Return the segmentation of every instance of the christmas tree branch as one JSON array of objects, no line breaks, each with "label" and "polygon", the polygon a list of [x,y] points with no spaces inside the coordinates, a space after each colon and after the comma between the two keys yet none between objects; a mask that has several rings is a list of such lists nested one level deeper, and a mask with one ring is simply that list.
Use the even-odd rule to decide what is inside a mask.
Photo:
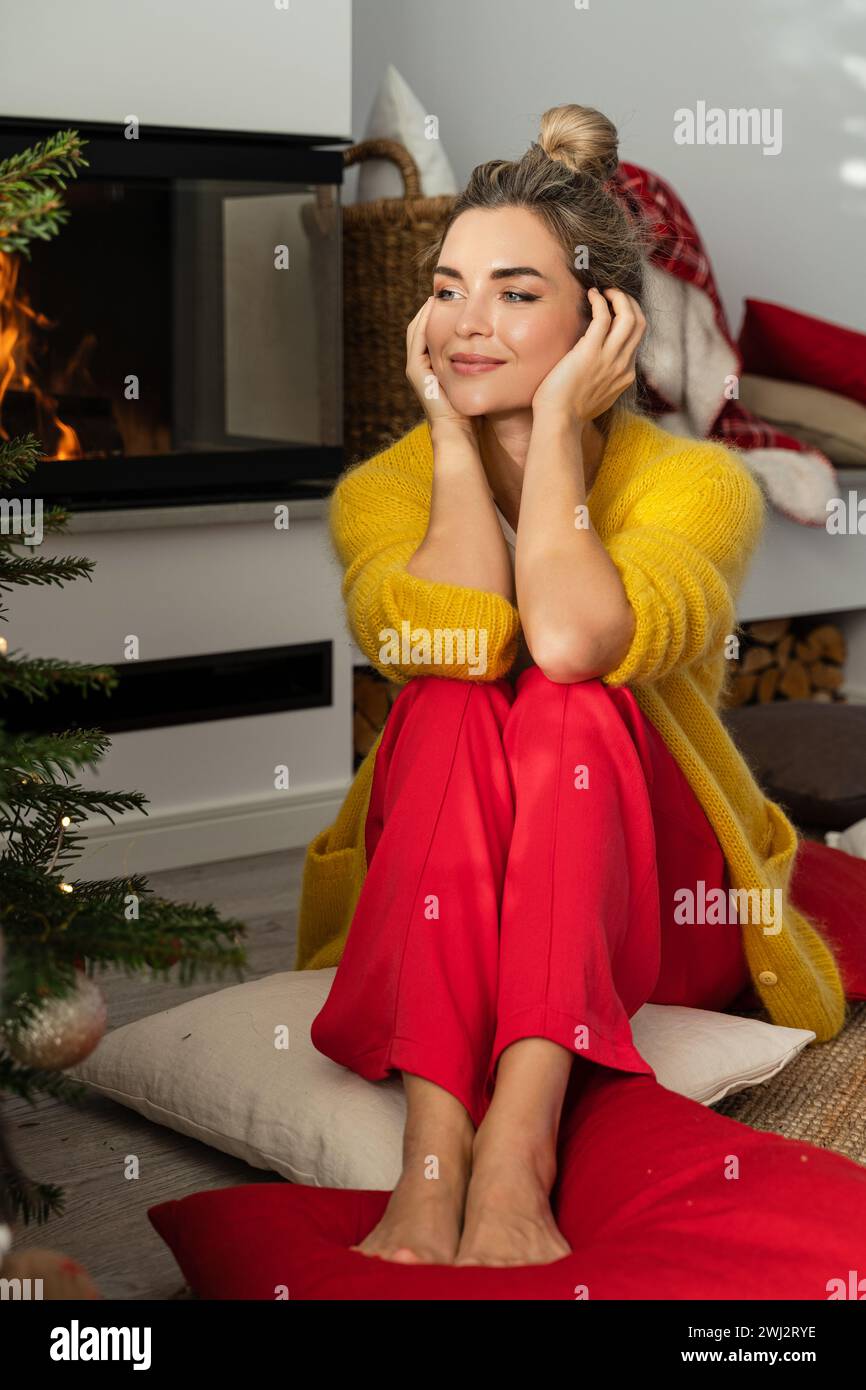
[{"label": "christmas tree branch", "polygon": [[85,1087],[56,1071],[25,1066],[18,1063],[0,1045],[0,1093],[13,1093],[30,1104],[35,1104],[41,1096],[45,1095],[55,1099],[70,1102],[81,1100],[87,1093]]},{"label": "christmas tree branch", "polygon": [[90,166],[82,153],[85,142],[75,130],[66,130],[55,134],[27,149],[0,161],[0,251],[7,253],[22,253],[30,257],[29,242],[34,239],[47,240],[56,235],[69,216],[56,190],[65,188],[67,177],[76,177],[80,168]]},{"label": "christmas tree branch", "polygon": [[27,658],[15,650],[0,660],[0,694],[15,691],[29,700],[48,697],[62,686],[76,687],[86,695],[88,690],[111,691],[117,686],[118,678],[113,667],[98,667],[83,663],[75,663],[45,658]]},{"label": "christmas tree branch", "polygon": [[[14,553],[9,547],[10,543],[6,537],[6,545],[0,544],[0,590],[9,590],[12,586],[54,584],[59,587],[77,578],[85,577],[89,578],[94,567],[94,562],[84,557],[68,556],[58,557],[40,556],[34,555],[32,547],[27,547],[27,554]],[[15,541],[16,546],[24,543]]]},{"label": "christmas tree branch", "polygon": [[32,1182],[21,1173],[6,1174],[7,1199],[20,1216],[25,1224],[33,1222],[39,1225],[45,1224],[50,1217],[62,1215],[65,1209],[65,1197],[61,1188],[51,1184]]},{"label": "christmas tree branch", "polygon": [[24,778],[25,783],[45,781],[52,782],[58,772],[69,781],[76,770],[86,767],[94,769],[111,745],[110,737],[98,729],[76,729],[56,734],[17,736],[9,735],[0,722],[0,806],[7,795],[21,796],[19,789]]},{"label": "christmas tree branch", "polygon": [[10,440],[0,441],[0,490],[6,487],[24,483],[42,455],[41,443],[35,435],[29,434]]}]

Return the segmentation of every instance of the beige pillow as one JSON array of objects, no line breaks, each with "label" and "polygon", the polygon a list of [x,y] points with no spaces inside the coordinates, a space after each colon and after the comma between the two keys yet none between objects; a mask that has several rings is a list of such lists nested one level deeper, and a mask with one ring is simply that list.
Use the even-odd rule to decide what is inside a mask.
[{"label": "beige pillow", "polygon": [[773,424],[781,430],[821,450],[838,466],[866,466],[866,406],[849,398],[817,387],[779,380],[755,374],[743,374],[739,384],[739,402],[761,419]]},{"label": "beige pillow", "polygon": [[[410,152],[418,168],[422,197],[455,195],[458,191],[456,179],[438,131],[430,122],[430,114],[393,64],[389,63],[376,96],[362,139],[385,138],[397,141]],[[405,197],[402,175],[391,161],[375,159],[361,163],[356,202],[363,203],[379,198]]]},{"label": "beige pillow", "polygon": [[[327,997],[336,968],[282,973],[212,993],[109,1032],[92,1055],[69,1074],[93,1089],[156,1122],[298,1183],[321,1186],[392,1190],[400,1174],[405,1102],[399,1075],[372,1083],[318,1053],[310,1041],[310,1024]],[[730,1015],[681,1007],[646,1004],[632,1019],[634,1041],[665,1087],[707,1104],[772,1077],[801,1051],[816,1034]],[[274,1046],[287,1037],[289,1047]]]}]

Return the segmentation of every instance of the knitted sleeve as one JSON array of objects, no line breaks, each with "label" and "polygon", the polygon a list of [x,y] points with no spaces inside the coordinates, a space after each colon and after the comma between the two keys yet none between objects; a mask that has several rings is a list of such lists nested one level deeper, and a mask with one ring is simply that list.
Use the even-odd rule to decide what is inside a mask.
[{"label": "knitted sleeve", "polygon": [[515,660],[520,623],[517,608],[499,594],[422,578],[408,572],[406,566],[426,534],[431,496],[410,467],[410,461],[398,445],[343,474],[330,497],[329,525],[332,541],[344,570],[342,589],[351,634],[371,665],[390,681],[403,685],[417,675],[429,674],[458,679],[492,681],[504,675]]},{"label": "knitted sleeve", "polygon": [[604,543],[619,573],[637,624],[630,649],[617,668],[601,677],[610,686],[654,683],[672,672],[718,656],[726,637],[735,631],[737,592],[764,524],[765,500],[757,481],[730,448],[708,442],[654,465],[652,482],[627,511],[621,527]]}]

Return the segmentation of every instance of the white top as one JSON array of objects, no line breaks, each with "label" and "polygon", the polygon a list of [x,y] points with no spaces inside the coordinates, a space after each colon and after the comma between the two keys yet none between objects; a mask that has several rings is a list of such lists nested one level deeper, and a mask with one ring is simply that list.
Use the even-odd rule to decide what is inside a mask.
[{"label": "white top", "polygon": [[511,554],[513,568],[515,557],[516,533],[505,517],[498,504],[494,503],[502,531]]}]

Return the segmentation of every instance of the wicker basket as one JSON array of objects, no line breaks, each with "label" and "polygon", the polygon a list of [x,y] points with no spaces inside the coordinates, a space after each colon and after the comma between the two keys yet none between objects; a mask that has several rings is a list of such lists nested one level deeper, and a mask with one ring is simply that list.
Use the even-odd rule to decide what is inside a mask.
[{"label": "wicker basket", "polygon": [[390,139],[366,140],[344,151],[345,167],[373,158],[391,159],[403,175],[404,197],[384,198],[344,207],[342,217],[343,265],[343,385],[344,444],[346,465],[372,455],[419,422],[424,414],[406,375],[406,329],[430,291],[429,286],[421,284],[415,257],[419,250],[440,234],[455,201],[453,194],[422,198],[417,167],[406,147]]}]

